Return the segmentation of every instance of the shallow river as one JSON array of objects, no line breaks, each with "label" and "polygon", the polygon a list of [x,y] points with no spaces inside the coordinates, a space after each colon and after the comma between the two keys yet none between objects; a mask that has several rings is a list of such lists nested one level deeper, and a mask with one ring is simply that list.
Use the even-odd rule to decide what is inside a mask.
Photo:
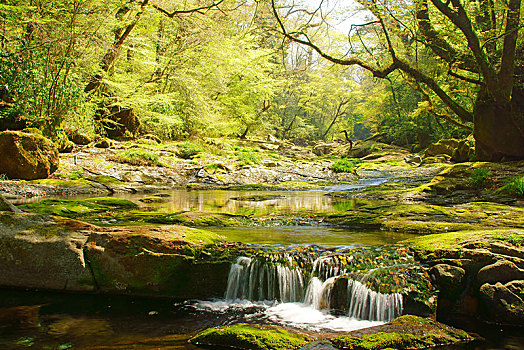
[{"label": "shallow river", "polygon": [[[4,321],[1,308],[20,307],[20,313],[29,314],[27,324],[0,322],[0,349],[82,349],[86,348],[125,349],[160,349],[168,345],[173,349],[197,349],[186,342],[191,334],[207,327],[242,322],[268,323],[299,328],[306,331],[321,332],[347,331],[379,324],[386,321],[370,321],[344,316],[336,317],[303,302],[252,301],[242,300],[158,300],[110,296],[60,294],[56,293],[0,290],[0,321]],[[282,192],[242,191],[171,191],[162,193],[166,201],[160,204],[142,204],[163,212],[192,211],[209,211],[255,215],[286,217],[295,220],[293,225],[287,225],[286,220],[279,221],[277,226],[265,225],[254,227],[212,227],[208,229],[225,236],[228,240],[256,244],[269,244],[281,246],[314,245],[354,247],[385,246],[413,236],[407,234],[378,231],[363,231],[356,228],[339,228],[325,225],[315,214],[350,210],[370,202],[336,197],[334,191],[352,191],[351,184],[318,191]],[[471,344],[464,347],[457,346],[452,349],[524,349],[524,340],[517,332],[507,331],[503,332],[495,327],[484,327],[483,332],[491,340],[480,344]],[[136,202],[148,195],[119,195]],[[297,217],[301,224],[296,226]]]}]

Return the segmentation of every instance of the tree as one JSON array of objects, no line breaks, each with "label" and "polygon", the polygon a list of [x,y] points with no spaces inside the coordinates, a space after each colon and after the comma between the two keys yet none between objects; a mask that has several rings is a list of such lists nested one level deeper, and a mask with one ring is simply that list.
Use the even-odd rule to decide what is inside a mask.
[{"label": "tree", "polygon": [[[373,0],[359,0],[373,14],[373,20],[366,24],[376,29],[375,40],[379,40],[374,48],[384,48],[378,56],[374,50],[367,49],[369,42],[361,41],[360,49],[370,57],[342,56],[319,46],[311,40],[303,26],[292,30],[286,28],[286,17],[295,12],[286,8],[287,15],[282,13],[272,0],[273,12],[283,35],[290,40],[312,48],[322,57],[332,62],[343,65],[356,65],[372,73],[375,77],[384,79],[396,72],[401,72],[407,80],[413,82],[425,96],[431,105],[436,105],[435,96],[447,107],[446,113],[435,113],[440,117],[464,125],[473,124],[477,158],[483,160],[524,159],[524,47],[517,41],[520,30],[521,0],[510,0],[506,3],[495,3],[490,0],[481,0],[466,5],[459,0],[450,0],[446,2],[439,0],[415,0],[415,16],[410,16],[407,5],[400,2],[393,2],[384,6]],[[314,18],[323,22],[325,17],[319,6],[310,16],[306,23],[312,23]],[[470,105],[464,93],[459,92],[465,85],[467,93],[473,92],[474,97]],[[434,62],[433,66],[421,61],[420,57],[427,57],[427,62]],[[435,68],[447,67],[445,74]],[[380,60],[374,61],[381,54]],[[356,52],[350,48],[350,53]]]}]

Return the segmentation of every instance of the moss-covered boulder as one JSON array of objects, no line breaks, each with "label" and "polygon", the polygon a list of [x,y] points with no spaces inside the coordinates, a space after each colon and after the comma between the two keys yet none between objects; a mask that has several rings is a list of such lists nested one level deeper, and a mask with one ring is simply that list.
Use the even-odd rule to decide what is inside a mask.
[{"label": "moss-covered boulder", "polygon": [[0,164],[0,174],[2,173],[13,179],[22,179],[29,180],[45,178],[57,170],[59,163],[58,151],[55,145],[51,141],[40,135],[13,131],[5,131],[0,133],[0,153],[2,157]]},{"label": "moss-covered boulder", "polygon": [[276,350],[295,349],[307,343],[311,339],[307,336],[297,332],[293,332],[272,326],[252,325],[241,323],[233,325],[206,329],[190,339],[190,342],[196,345],[213,348],[220,347],[237,349],[262,350],[268,350],[272,349]]},{"label": "moss-covered boulder", "polygon": [[432,157],[444,154],[450,156],[453,161],[458,162],[466,162],[470,160],[474,153],[474,149],[470,146],[467,140],[445,139],[432,144],[427,148],[424,154],[424,157]]},{"label": "moss-covered boulder", "polygon": [[334,337],[331,341],[338,349],[367,350],[396,349],[420,349],[469,341],[473,339],[465,332],[454,328],[428,319],[410,315],[406,315],[398,318],[393,321],[381,326],[373,327],[351,332],[345,335]]}]

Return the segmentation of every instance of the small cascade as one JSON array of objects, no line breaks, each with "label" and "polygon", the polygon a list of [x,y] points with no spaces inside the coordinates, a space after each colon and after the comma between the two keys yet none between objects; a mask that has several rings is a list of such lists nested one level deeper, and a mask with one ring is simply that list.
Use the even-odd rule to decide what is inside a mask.
[{"label": "small cascade", "polygon": [[403,306],[403,299],[400,293],[385,294],[376,292],[368,288],[363,284],[358,281],[352,280],[348,280],[349,310],[349,317],[374,321],[390,321],[401,315]]},{"label": "small cascade", "polygon": [[303,273],[301,269],[297,267],[289,267],[280,263],[270,263],[262,260],[245,257],[239,257],[236,263],[231,266],[225,298],[228,300],[240,299],[259,300],[277,300],[283,302],[297,302],[303,300],[305,287]]},{"label": "small cascade", "polygon": [[268,259],[261,258],[239,257],[231,267],[225,296],[226,300],[245,299],[253,301],[276,300],[284,303],[293,302],[301,302],[317,310],[330,310],[332,303],[332,297],[335,286],[340,277],[345,276],[343,280],[347,280],[347,291],[342,294],[347,297],[346,307],[350,318],[373,321],[389,321],[401,315],[403,306],[402,295],[398,293],[386,294],[376,292],[368,288],[364,283],[351,279],[347,279],[348,272],[346,268],[352,261],[352,257],[331,255],[318,257],[309,264],[311,270],[301,268],[293,259],[293,255],[283,254],[277,260],[272,257]]}]

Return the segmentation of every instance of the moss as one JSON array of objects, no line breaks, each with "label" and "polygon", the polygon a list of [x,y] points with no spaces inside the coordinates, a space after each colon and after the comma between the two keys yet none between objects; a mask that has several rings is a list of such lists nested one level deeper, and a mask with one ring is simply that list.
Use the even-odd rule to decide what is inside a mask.
[{"label": "moss", "polygon": [[22,205],[21,207],[28,211],[43,214],[57,215],[75,218],[88,214],[106,212],[112,210],[135,208],[136,204],[127,200],[110,197],[97,197],[83,200],[51,199],[46,199],[39,202]]},{"label": "moss", "polygon": [[113,177],[105,175],[100,175],[93,178],[94,181],[105,185],[121,185],[125,183]]},{"label": "moss", "polygon": [[138,205],[128,200],[119,198],[111,197],[96,197],[94,198],[89,198],[82,201],[84,201],[89,203],[93,203],[108,207],[117,208],[136,208]]},{"label": "moss", "polygon": [[164,197],[156,196],[149,196],[138,200],[144,203],[163,203],[168,202],[171,200],[169,199]]},{"label": "moss", "polygon": [[275,328],[269,328],[265,329],[259,326],[240,323],[229,326],[209,328],[190,339],[190,342],[197,345],[227,347],[242,349],[293,349],[306,344],[310,339],[306,336],[301,334],[289,332],[283,329]]},{"label": "moss", "polygon": [[405,315],[400,317],[389,323],[383,326],[377,327],[380,331],[375,331],[371,328],[370,334],[366,334],[366,329],[361,333],[357,331],[347,335],[336,337],[331,340],[334,345],[341,349],[368,350],[379,350],[387,348],[396,349],[418,349],[425,348],[471,340],[471,337],[465,332],[421,317],[409,315]]},{"label": "moss", "polygon": [[82,178],[80,179],[72,180],[56,179],[49,178],[45,179],[35,180],[30,181],[30,183],[37,184],[49,185],[65,187],[76,187],[85,186],[92,187],[92,184],[87,180]]},{"label": "moss", "polygon": [[156,166],[163,167],[167,165],[160,161],[159,156],[155,154],[142,149],[137,149],[133,148],[126,150],[122,151],[116,154],[112,158],[112,160],[122,163],[128,163],[134,165],[141,166]]}]

